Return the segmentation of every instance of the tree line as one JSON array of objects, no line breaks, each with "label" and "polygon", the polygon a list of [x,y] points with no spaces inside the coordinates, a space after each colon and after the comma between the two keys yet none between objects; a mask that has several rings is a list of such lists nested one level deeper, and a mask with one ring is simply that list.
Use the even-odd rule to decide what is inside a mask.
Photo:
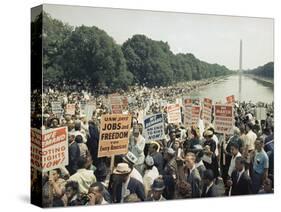
[{"label": "tree line", "polygon": [[246,71],[247,74],[253,74],[259,76],[268,78],[272,78],[273,80],[274,76],[274,62],[269,62],[265,64],[265,65],[257,67],[257,68],[249,70]]},{"label": "tree line", "polygon": [[[31,26],[32,40],[32,45],[41,44],[33,39],[42,39],[43,57],[43,80],[54,81],[64,79],[69,79],[86,80],[96,87],[124,88],[136,84],[150,86],[166,86],[181,82],[220,76],[234,73],[226,67],[218,64],[211,64],[200,60],[190,53],[182,54],[184,53],[174,54],[171,50],[167,42],[153,40],[144,35],[135,35],[130,38],[121,45],[119,45],[104,31],[95,26],[84,26],[74,27],[53,18],[45,12],[37,17]],[[38,30],[34,30],[42,23],[42,36],[38,35]],[[33,55],[37,53],[32,52]]]}]

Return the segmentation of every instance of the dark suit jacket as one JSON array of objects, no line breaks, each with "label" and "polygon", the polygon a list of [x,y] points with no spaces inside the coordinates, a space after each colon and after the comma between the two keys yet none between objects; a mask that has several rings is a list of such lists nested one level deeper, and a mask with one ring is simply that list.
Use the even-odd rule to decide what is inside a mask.
[{"label": "dark suit jacket", "polygon": [[78,167],[77,162],[80,156],[80,150],[78,144],[75,142],[73,142],[69,147],[69,163],[67,167],[66,167],[68,170],[70,175],[72,175],[77,172]]},{"label": "dark suit jacket", "polygon": [[201,196],[201,178],[199,172],[197,168],[196,168],[189,174],[191,175],[187,176],[187,182],[191,184],[192,190],[192,198],[196,198]]},{"label": "dark suit jacket", "polygon": [[99,136],[99,132],[98,127],[94,124],[90,124],[89,127],[89,138],[87,144],[87,146],[92,157],[94,165],[97,166],[97,158],[98,150]]},{"label": "dark suit jacket", "polygon": [[[141,201],[144,201],[145,199],[145,195],[144,188],[143,184],[134,178],[130,178],[127,189],[130,191],[130,195],[131,194],[135,193]],[[120,203],[122,198],[122,183],[118,183],[116,187],[116,202]]]},{"label": "dark suit jacket", "polygon": [[208,186],[204,185],[201,197],[216,197],[218,196],[217,187],[213,184],[209,189],[207,193],[206,194],[207,187]]},{"label": "dark suit jacket", "polygon": [[238,173],[235,169],[232,173],[231,177],[232,181],[232,187],[231,194],[232,196],[237,195],[247,195],[252,193],[251,188],[251,180],[247,173],[245,172],[243,172],[237,184],[238,174]]}]

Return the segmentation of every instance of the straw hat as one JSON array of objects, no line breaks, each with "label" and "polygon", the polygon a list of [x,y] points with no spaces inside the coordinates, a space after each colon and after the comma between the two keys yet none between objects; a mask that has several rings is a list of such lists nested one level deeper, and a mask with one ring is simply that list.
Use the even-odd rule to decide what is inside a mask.
[{"label": "straw hat", "polygon": [[161,151],[160,150],[160,144],[156,141],[152,141],[148,143],[151,144],[155,144],[157,147],[157,152]]},{"label": "straw hat", "polygon": [[204,130],[203,136],[205,137],[209,137],[213,136],[213,132],[210,130],[206,130],[205,132]]},{"label": "straw hat", "polygon": [[122,175],[129,174],[131,172],[131,168],[129,167],[127,163],[119,163],[115,169],[114,168],[113,174]]}]

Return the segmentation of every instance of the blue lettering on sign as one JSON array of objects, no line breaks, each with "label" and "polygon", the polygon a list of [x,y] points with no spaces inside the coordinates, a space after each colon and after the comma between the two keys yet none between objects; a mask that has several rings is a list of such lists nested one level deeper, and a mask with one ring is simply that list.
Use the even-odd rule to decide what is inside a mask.
[{"label": "blue lettering on sign", "polygon": [[162,114],[155,114],[157,115],[148,118],[144,120],[144,127],[147,128],[151,127],[160,123],[163,122],[163,118]]}]

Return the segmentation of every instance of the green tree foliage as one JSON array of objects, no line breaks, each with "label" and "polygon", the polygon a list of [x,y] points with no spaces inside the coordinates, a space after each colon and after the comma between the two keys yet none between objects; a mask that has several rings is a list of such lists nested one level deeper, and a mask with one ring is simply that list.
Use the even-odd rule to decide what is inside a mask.
[{"label": "green tree foliage", "polygon": [[120,46],[115,43],[115,41],[104,32],[96,27],[91,27],[81,26],[74,29],[70,26],[50,17],[48,14],[44,13],[43,16],[43,62],[44,79],[53,80],[60,78],[69,79],[83,79],[88,81],[97,86],[107,86],[113,88],[124,88],[131,84],[133,77],[131,73],[127,71],[125,60]]},{"label": "green tree foliage", "polygon": [[122,52],[121,47],[116,44],[115,41],[104,32],[96,27],[90,27],[82,26],[76,28],[65,42],[63,57],[65,62],[62,66],[65,74],[76,79],[87,79],[97,86],[107,86],[113,88],[124,87],[131,84],[133,77],[131,73],[127,71],[126,62]]},{"label": "green tree foliage", "polygon": [[73,29],[73,27],[60,21],[56,19],[52,19],[48,14],[44,12],[43,15],[43,32],[42,36],[43,60],[43,72],[44,76],[48,79],[55,79],[59,77],[63,77],[62,65],[64,61],[62,57],[64,50],[63,46],[65,42],[70,35]]},{"label": "green tree foliage", "polygon": [[232,72],[225,67],[217,64],[211,64],[198,60],[193,54],[173,54],[168,44],[161,41],[155,41],[150,39],[143,35],[135,35],[123,44],[122,49],[127,62],[127,66],[130,72],[134,73],[134,82],[150,86],[161,85],[169,85],[173,83],[194,80],[199,80],[205,78],[229,74]]},{"label": "green tree foliage", "polygon": [[131,38],[127,40],[122,46],[123,53],[125,57],[127,62],[127,66],[129,70],[134,76],[134,83],[144,84],[149,86],[160,85],[168,85],[172,83],[173,79],[173,72],[170,61],[173,54],[170,50],[168,44],[161,41],[154,41],[150,39],[143,35],[136,35]]},{"label": "green tree foliage", "polygon": [[274,76],[274,62],[270,62],[262,66],[257,67],[257,68],[250,70],[249,69],[246,73],[257,75],[262,77],[273,78]]},{"label": "green tree foliage", "polygon": [[[43,31],[42,36],[43,58],[43,68],[44,80],[54,81],[61,79],[72,79],[85,80],[97,87],[107,86],[112,89],[119,88],[123,88],[136,83],[149,86],[165,86],[180,82],[195,80],[229,74],[233,73],[225,67],[217,64],[211,64],[201,61],[191,54],[173,54],[167,42],[153,40],[143,35],[135,35],[120,46],[104,31],[96,27],[80,26],[75,28],[58,20],[52,18],[49,14],[43,13]],[[31,25],[36,26],[42,19],[42,15]],[[33,27],[32,36],[36,36],[36,32],[35,27]]]}]

